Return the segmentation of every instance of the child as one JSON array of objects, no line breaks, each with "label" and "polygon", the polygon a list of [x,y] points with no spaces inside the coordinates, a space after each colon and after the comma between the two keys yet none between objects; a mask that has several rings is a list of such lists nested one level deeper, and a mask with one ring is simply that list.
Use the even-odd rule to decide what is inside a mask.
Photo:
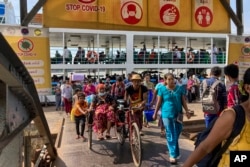
[{"label": "child", "polygon": [[238,87],[238,83],[239,69],[237,65],[233,64],[230,64],[224,67],[224,73],[226,77],[226,78],[229,82],[229,89],[227,91],[227,107],[233,107],[235,105],[240,104],[240,92]]},{"label": "child", "polygon": [[77,103],[78,99],[78,94],[81,93],[82,93],[80,89],[78,88],[76,88],[74,94],[72,98],[72,106],[73,106]]},{"label": "child", "polygon": [[[74,118],[76,127],[76,131],[77,135],[76,139],[80,139],[81,136],[83,140],[85,140],[84,135],[85,125],[86,115],[88,111],[88,105],[86,101],[85,100],[85,95],[83,93],[79,93],[77,94],[78,96],[78,100],[75,104],[72,110],[74,112],[71,114],[74,114]],[[81,124],[81,133],[80,130],[80,122]]]}]

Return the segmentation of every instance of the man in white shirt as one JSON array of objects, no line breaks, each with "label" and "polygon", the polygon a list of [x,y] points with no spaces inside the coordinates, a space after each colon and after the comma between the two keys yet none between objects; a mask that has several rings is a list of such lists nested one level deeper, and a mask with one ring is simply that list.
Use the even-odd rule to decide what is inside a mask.
[{"label": "man in white shirt", "polygon": [[212,62],[213,64],[217,64],[217,60],[218,50],[215,44],[213,44],[212,55]]},{"label": "man in white shirt", "polygon": [[62,88],[62,96],[65,108],[65,111],[68,117],[70,115],[72,107],[72,101],[73,91],[72,87],[69,82],[69,80],[66,80],[66,82],[64,86]]},{"label": "man in white shirt", "polygon": [[70,59],[70,53],[71,55],[69,48],[68,50],[67,46],[65,46],[63,52],[63,64],[71,63],[70,64],[72,63]]}]

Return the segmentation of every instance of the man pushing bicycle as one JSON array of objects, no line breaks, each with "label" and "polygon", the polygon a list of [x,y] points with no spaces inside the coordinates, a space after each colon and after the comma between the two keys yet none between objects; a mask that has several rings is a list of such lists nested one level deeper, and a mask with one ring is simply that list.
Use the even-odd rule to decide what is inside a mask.
[{"label": "man pushing bicycle", "polygon": [[143,135],[142,131],[143,119],[143,111],[146,105],[147,99],[147,94],[148,90],[147,87],[141,84],[142,80],[139,74],[133,74],[131,80],[132,84],[129,85],[126,89],[124,98],[125,102],[128,102],[130,107],[135,107],[139,109],[133,110],[133,112],[135,115],[135,120],[139,128],[141,136],[142,135]]}]

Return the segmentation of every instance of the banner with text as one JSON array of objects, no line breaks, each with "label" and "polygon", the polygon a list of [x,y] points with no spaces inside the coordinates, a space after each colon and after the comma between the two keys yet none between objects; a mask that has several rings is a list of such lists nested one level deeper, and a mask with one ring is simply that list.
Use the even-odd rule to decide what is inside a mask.
[{"label": "banner with text", "polygon": [[[43,8],[43,21],[44,27],[67,28],[103,29],[104,30],[127,30],[150,31],[175,31],[198,32],[207,32],[230,33],[230,18],[226,11],[218,0],[186,0],[184,1],[178,0],[115,0],[61,0],[59,1],[47,1]],[[223,24],[220,23],[223,19]]]},{"label": "banner with text", "polygon": [[238,64],[239,68],[239,80],[242,80],[243,75],[246,70],[246,69],[250,67],[250,36],[242,36],[230,35],[229,38],[229,43],[228,60],[228,64],[233,64],[231,63]]},{"label": "banner with text", "polygon": [[39,95],[51,95],[51,80],[50,59],[48,29],[19,27],[15,27],[1,26],[1,31],[6,39],[9,43],[12,48],[28,70],[34,81],[37,91]]}]

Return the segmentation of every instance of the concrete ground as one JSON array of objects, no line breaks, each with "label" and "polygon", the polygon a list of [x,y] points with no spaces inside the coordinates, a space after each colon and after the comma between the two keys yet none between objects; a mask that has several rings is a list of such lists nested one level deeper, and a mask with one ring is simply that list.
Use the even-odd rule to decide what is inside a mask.
[{"label": "concrete ground", "polygon": [[[75,139],[76,135],[75,129],[75,125],[65,113],[61,111],[55,111],[55,106],[43,107],[46,117],[52,134],[57,134],[57,139],[55,143],[58,153],[58,157],[54,162],[53,167],[74,167],[78,166],[85,167],[113,167],[111,166],[123,167],[134,166],[131,155],[128,139],[126,139],[125,143],[122,147],[118,142],[117,139],[113,139],[101,141],[97,141],[95,135],[93,135],[93,147],[90,151],[87,146],[87,141],[83,141],[80,139]],[[146,136],[142,136],[143,150],[143,154],[142,167],[153,167],[176,166],[181,166],[185,160],[194,148],[193,141],[188,139],[186,136],[181,135],[179,142],[181,154],[180,158],[177,165],[171,165],[168,161],[168,155],[165,138],[160,137],[160,130],[155,121],[154,123],[150,123],[150,128],[142,128]],[[194,114],[188,121],[184,116],[184,130],[186,125],[191,123],[195,125],[195,122],[199,121],[204,119],[200,103],[192,103],[188,105],[189,109],[194,110]],[[85,133],[85,137],[88,138],[87,133]],[[113,137],[116,134],[112,133]],[[113,164],[115,160],[117,163]]]}]

